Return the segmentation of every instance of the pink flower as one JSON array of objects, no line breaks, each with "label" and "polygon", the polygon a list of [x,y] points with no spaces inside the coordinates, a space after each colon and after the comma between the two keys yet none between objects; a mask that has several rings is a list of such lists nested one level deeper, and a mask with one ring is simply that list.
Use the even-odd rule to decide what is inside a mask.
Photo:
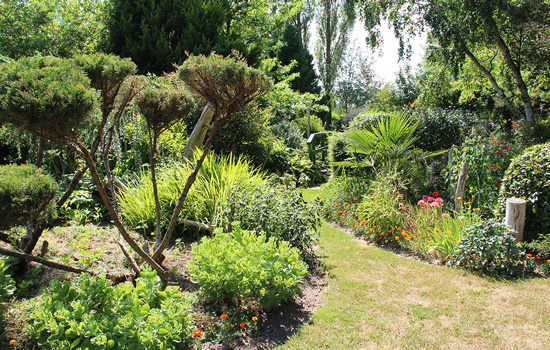
[{"label": "pink flower", "polygon": [[425,199],[429,197],[426,195],[421,196],[424,198],[422,199]]},{"label": "pink flower", "polygon": [[428,202],[430,203],[434,202],[435,199],[432,197],[428,197]]},{"label": "pink flower", "polygon": [[440,206],[440,204],[436,202],[432,202],[430,205],[434,208],[439,208]]},{"label": "pink flower", "polygon": [[423,200],[419,200],[418,202],[418,206],[419,205],[425,208],[427,207],[427,203]]},{"label": "pink flower", "polygon": [[436,198],[435,201],[438,205],[439,204],[443,203],[443,199],[439,198]]}]

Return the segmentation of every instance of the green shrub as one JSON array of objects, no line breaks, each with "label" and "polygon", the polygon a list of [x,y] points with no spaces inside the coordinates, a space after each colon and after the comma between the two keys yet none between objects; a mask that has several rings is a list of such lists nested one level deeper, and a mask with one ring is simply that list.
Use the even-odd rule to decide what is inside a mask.
[{"label": "green shrub", "polygon": [[265,233],[268,238],[273,238],[278,242],[286,241],[301,252],[303,258],[309,260],[314,258],[313,245],[317,237],[316,232],[321,223],[315,205],[306,203],[302,197],[300,191],[295,189],[284,190],[271,186],[267,184],[250,184],[235,186],[228,201],[221,207],[225,208],[224,221],[224,226],[231,221],[238,221],[242,229]]},{"label": "green shrub", "polygon": [[277,308],[282,302],[290,300],[293,296],[300,292],[299,284],[307,273],[307,266],[300,258],[299,252],[284,241],[277,242],[273,237],[268,240],[264,234],[257,234],[252,231],[244,231],[237,226],[233,232],[229,233],[217,232],[214,238],[203,238],[200,244],[193,244],[193,259],[187,266],[192,278],[201,285],[200,294],[205,297],[207,302],[215,302],[225,300],[229,300],[238,306],[250,305],[258,302],[264,310],[269,311]]},{"label": "green shrub", "polygon": [[55,280],[51,282],[48,292],[42,296],[31,313],[31,337],[37,340],[39,348],[62,349],[187,349],[192,340],[194,319],[193,313],[189,311],[193,301],[191,294],[181,294],[177,287],[170,286],[163,290],[161,281],[155,271],[144,270],[136,281],[135,287],[129,282],[112,287],[104,277],[92,277],[83,274],[72,284]]},{"label": "green shrub", "polygon": [[[326,131],[325,130],[323,126],[323,123],[320,118],[315,115],[310,115],[310,134],[322,132]],[[307,116],[304,116],[296,120],[296,122],[301,131],[305,138],[306,136],[307,138],[307,127],[308,125],[307,120]]]},{"label": "green shrub", "polygon": [[521,147],[514,143],[509,143],[500,140],[502,136],[497,132],[492,133],[484,133],[472,135],[466,139],[460,147],[454,150],[452,161],[449,165],[449,169],[452,176],[448,181],[451,193],[454,193],[462,165],[467,160],[469,164],[469,168],[463,197],[465,202],[471,202],[474,208],[479,208],[484,217],[492,217],[498,205],[499,195],[499,188],[506,170],[508,167],[514,155],[521,151]]},{"label": "green shrub", "polygon": [[299,127],[295,122],[283,120],[277,125],[273,126],[271,130],[273,134],[279,138],[283,139],[285,146],[293,149],[297,149],[301,147],[302,142],[305,139],[302,137],[302,133]]},{"label": "green shrub", "polygon": [[415,146],[426,151],[437,151],[451,148],[454,145],[459,145],[463,142],[465,135],[465,131],[470,129],[475,119],[472,113],[464,111],[436,109],[417,109],[413,115],[413,120],[418,121],[419,125],[414,133],[419,137],[415,143]]},{"label": "green shrub", "polygon": [[522,277],[534,271],[534,265],[531,259],[528,258],[523,247],[515,241],[515,233],[499,221],[495,219],[491,219],[486,221],[469,226],[464,229],[462,241],[458,246],[456,252],[450,258],[448,262],[450,266],[462,268],[484,275],[496,277],[515,278]]},{"label": "green shrub", "polygon": [[[403,230],[408,214],[404,205],[402,196],[395,187],[394,180],[390,177],[380,177],[370,183],[368,191],[359,203],[355,214],[357,219],[355,225],[359,231],[364,233],[372,242],[384,245],[397,246],[403,246],[407,233],[403,234]],[[362,226],[357,225],[358,221]]]},{"label": "green shrub", "polygon": [[273,146],[269,155],[264,164],[264,169],[269,172],[274,173],[281,175],[287,172],[291,171],[291,155],[289,149],[286,148],[282,140],[278,140],[273,143]]},{"label": "green shrub", "polygon": [[499,202],[499,210],[503,215],[506,209],[506,199],[512,197],[521,198],[527,200],[527,206],[525,222],[525,240],[531,240],[536,238],[541,234],[545,234],[550,232],[550,143],[536,145],[529,148],[522,154],[514,158],[504,175],[500,189]]},{"label": "green shrub", "polygon": [[356,203],[361,200],[362,196],[368,192],[369,184],[367,180],[360,178],[344,176],[334,178],[326,184],[321,193],[322,215],[329,221],[342,223],[342,214],[339,214],[340,211],[348,210],[350,214],[345,216],[351,216],[355,215],[354,209],[358,207],[356,205],[349,207],[344,203]]},{"label": "green shrub", "polygon": [[525,243],[525,248],[534,252],[536,256],[540,256],[544,259],[550,259],[550,233],[548,234],[544,234],[540,235],[538,239],[532,241],[532,242]]},{"label": "green shrub", "polygon": [[369,110],[358,115],[352,120],[349,123],[349,129],[354,129],[361,130],[367,128],[371,126],[376,126],[379,120],[386,118],[391,114],[389,113],[381,112],[377,112]]},{"label": "green shrub", "polygon": [[17,225],[25,225],[28,220],[38,221],[42,219],[47,219],[55,216],[53,201],[56,195],[57,185],[54,179],[33,165],[6,165],[0,167],[0,228],[8,228]]},{"label": "green shrub", "polygon": [[550,119],[545,119],[547,120],[542,120],[535,123],[533,133],[533,138],[534,136],[536,142],[546,142],[550,141]]}]

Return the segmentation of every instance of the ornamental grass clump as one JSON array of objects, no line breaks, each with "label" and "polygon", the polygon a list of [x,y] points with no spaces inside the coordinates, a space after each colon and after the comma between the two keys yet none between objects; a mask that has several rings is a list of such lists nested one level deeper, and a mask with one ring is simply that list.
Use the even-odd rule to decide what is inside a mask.
[{"label": "ornamental grass clump", "polygon": [[484,275],[495,277],[514,278],[524,277],[534,271],[534,265],[532,259],[529,258],[521,244],[514,241],[515,233],[501,222],[495,219],[491,219],[483,222],[477,223],[468,227],[464,228],[462,239],[455,252],[449,259],[448,263],[450,266],[462,268]]},{"label": "ornamental grass clump", "polygon": [[193,280],[200,284],[200,295],[206,298],[206,302],[228,301],[240,307],[258,302],[266,312],[275,309],[283,302],[289,300],[301,291],[299,286],[307,272],[307,266],[301,259],[298,249],[292,248],[286,241],[278,242],[273,238],[267,239],[265,234],[258,234],[252,231],[244,231],[237,225],[232,233],[218,231],[213,238],[204,237],[199,244],[195,243],[193,247],[193,259],[187,266]]}]

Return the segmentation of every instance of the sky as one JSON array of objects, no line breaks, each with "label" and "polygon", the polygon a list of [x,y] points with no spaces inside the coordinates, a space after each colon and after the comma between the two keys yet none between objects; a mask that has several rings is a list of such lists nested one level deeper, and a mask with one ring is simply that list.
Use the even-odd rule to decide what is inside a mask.
[{"label": "sky", "polygon": [[[383,46],[375,52],[368,48],[365,41],[366,33],[362,22],[357,21],[350,37],[350,43],[348,50],[357,47],[365,52],[367,56],[373,63],[372,67],[379,82],[387,83],[395,81],[396,75],[402,62],[398,63],[398,51],[399,41],[395,36],[392,29],[390,29],[387,22],[383,22],[381,28],[381,32],[383,40]],[[424,52],[424,46],[426,42],[426,35],[424,34],[411,42],[413,51],[410,62],[413,69],[421,62]],[[318,37],[315,29],[311,34],[310,45],[309,49],[312,54],[314,53],[314,48]]]}]

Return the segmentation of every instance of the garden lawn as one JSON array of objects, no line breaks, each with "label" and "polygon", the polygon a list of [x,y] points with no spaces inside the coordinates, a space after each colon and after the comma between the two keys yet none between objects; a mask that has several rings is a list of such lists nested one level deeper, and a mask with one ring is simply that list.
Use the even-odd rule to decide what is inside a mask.
[{"label": "garden lawn", "polygon": [[[537,278],[517,281],[497,281],[479,277],[463,271],[429,264],[389,252],[358,239],[325,222],[321,228],[320,249],[330,275],[323,305],[312,316],[310,324],[305,325],[284,345],[276,349],[496,349],[550,349],[550,279]],[[311,198],[310,193],[305,193],[304,197]]]}]

